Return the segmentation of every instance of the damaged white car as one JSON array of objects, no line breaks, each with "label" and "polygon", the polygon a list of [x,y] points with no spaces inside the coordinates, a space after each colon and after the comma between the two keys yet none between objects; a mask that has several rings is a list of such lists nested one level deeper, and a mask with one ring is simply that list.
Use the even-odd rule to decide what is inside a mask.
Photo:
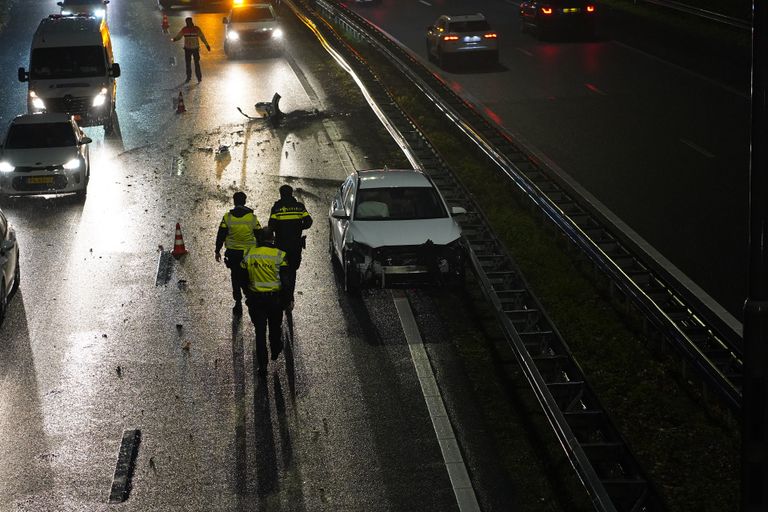
[{"label": "damaged white car", "polygon": [[383,170],[358,171],[344,180],[331,205],[329,215],[329,251],[342,267],[345,290],[350,291],[366,285],[385,287],[418,282],[442,284],[463,282],[466,253],[460,227],[453,216],[467,212],[461,207],[449,208],[433,182],[419,170]]}]

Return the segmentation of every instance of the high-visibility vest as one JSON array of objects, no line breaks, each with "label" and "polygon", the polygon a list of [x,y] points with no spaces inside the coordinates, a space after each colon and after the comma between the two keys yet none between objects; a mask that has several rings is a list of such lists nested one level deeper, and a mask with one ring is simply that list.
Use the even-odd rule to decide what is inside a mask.
[{"label": "high-visibility vest", "polygon": [[297,205],[295,206],[282,206],[271,213],[270,219],[278,221],[283,221],[300,220],[310,215],[303,206]]},{"label": "high-visibility vest", "polygon": [[231,212],[227,212],[223,217],[220,227],[227,229],[227,235],[225,239],[226,248],[237,250],[244,250],[249,247],[256,246],[257,242],[254,234],[254,230],[261,230],[260,222],[252,212],[247,213],[241,217],[234,216]]},{"label": "high-visibility vest", "polygon": [[259,247],[251,247],[245,251],[241,265],[248,273],[249,281],[248,286],[251,291],[258,292],[275,292],[281,290],[280,271],[280,267],[287,267],[287,263],[285,259],[285,253],[277,248],[268,246],[261,246]]}]

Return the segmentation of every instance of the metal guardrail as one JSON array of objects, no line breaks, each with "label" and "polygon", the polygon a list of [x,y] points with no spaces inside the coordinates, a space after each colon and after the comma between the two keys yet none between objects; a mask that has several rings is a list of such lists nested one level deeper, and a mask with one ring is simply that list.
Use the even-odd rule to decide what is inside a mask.
[{"label": "metal guardrail", "polygon": [[[565,452],[591,498],[595,509],[604,512],[664,511],[662,501],[588,384],[564,341],[539,303],[533,295],[511,257],[493,233],[482,212],[415,124],[399,107],[359,54],[350,48],[329,22],[316,14],[310,5],[303,4],[299,18],[316,33],[321,33],[324,43],[333,40],[335,51],[344,53],[353,68],[365,84],[365,93],[387,117],[389,126],[396,126],[399,133],[395,140],[405,140],[409,147],[408,153],[418,161],[418,167],[428,173],[451,206],[463,206],[468,212],[461,222],[472,263],[482,288],[492,303],[501,324],[526,376]],[[315,5],[324,12],[322,16],[337,19],[363,37],[368,37],[347,20],[338,17],[341,13],[333,4],[320,0]],[[286,0],[292,4],[301,0]]]},{"label": "metal guardrail", "polygon": [[554,173],[544,168],[515,144],[507,135],[456,94],[444,81],[429,70],[408,50],[392,40],[378,28],[352,11],[333,3],[339,21],[352,28],[374,45],[417,86],[450,121],[450,125],[458,128],[508,177],[545,217],[561,230],[609,280],[613,292],[621,295],[636,308],[647,321],[697,374],[707,392],[715,396],[735,415],[741,411],[742,347],[741,327],[726,319],[695,291],[652,257],[649,253],[587,201],[568,183]]},{"label": "metal guardrail", "polygon": [[705,19],[743,30],[751,30],[752,26],[751,20],[745,20],[729,16],[704,9],[699,8],[683,3],[672,0],[640,0],[643,2],[671,9]]}]

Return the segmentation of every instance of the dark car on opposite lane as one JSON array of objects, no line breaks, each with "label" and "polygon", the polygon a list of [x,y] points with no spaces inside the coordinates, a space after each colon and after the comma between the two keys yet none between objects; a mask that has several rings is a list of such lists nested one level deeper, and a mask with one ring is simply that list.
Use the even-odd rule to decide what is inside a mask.
[{"label": "dark car on opposite lane", "polygon": [[540,38],[547,38],[571,34],[576,35],[582,35],[586,37],[594,37],[596,28],[597,12],[597,7],[595,2],[591,0],[527,0],[520,4],[519,12],[523,31],[531,30]]}]

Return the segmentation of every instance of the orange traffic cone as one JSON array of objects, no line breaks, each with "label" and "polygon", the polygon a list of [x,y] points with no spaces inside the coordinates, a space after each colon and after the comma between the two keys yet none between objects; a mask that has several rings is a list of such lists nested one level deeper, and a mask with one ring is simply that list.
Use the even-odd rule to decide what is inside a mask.
[{"label": "orange traffic cone", "polygon": [[174,248],[171,254],[176,258],[180,257],[188,252],[185,248],[185,246],[182,235],[180,225],[178,222],[176,226]]},{"label": "orange traffic cone", "polygon": [[177,114],[186,112],[186,109],[184,103],[182,92],[180,91],[179,93],[176,112]]},{"label": "orange traffic cone", "polygon": [[162,20],[161,27],[163,31],[163,33],[168,33],[169,27],[169,23],[167,14],[164,13],[162,16]]}]

